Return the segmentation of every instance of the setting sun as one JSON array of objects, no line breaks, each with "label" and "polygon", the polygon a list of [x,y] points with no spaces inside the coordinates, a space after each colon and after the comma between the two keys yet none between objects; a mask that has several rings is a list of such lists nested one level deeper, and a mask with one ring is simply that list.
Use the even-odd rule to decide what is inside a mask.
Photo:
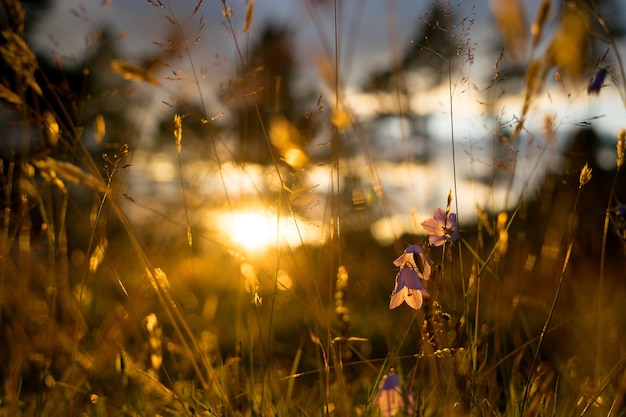
[{"label": "setting sun", "polygon": [[230,215],[226,214],[224,217],[231,219],[223,225],[227,227],[227,232],[231,241],[236,244],[244,247],[250,251],[257,251],[265,249],[276,244],[276,217],[271,217],[268,213],[249,211],[251,212],[241,212]]},{"label": "setting sun", "polygon": [[276,214],[261,210],[243,209],[230,212],[211,212],[208,217],[211,221],[212,227],[217,227],[229,242],[243,249],[247,252],[259,252],[285,245],[293,245],[298,246],[304,243],[311,243],[319,241],[319,229],[308,221],[300,218],[294,218],[290,216],[281,217],[279,223]]}]

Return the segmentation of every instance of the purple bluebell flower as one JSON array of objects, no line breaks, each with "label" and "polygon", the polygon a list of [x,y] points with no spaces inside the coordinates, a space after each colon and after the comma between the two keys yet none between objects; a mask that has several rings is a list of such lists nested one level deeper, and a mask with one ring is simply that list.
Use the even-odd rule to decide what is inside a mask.
[{"label": "purple bluebell flower", "polygon": [[414,405],[413,394],[401,387],[399,376],[392,371],[383,377],[380,389],[373,401],[373,403],[379,406],[383,417],[391,417],[396,415],[399,411],[404,410],[409,414],[414,413]]},{"label": "purple bluebell flower", "polygon": [[432,261],[428,259],[419,245],[410,245],[405,250],[393,263],[397,266],[401,268],[396,277],[395,287],[391,295],[389,308],[393,309],[405,302],[411,307],[416,310],[420,309],[423,303],[423,298],[429,296],[428,292],[421,281],[430,279],[432,268]]},{"label": "purple bluebell flower", "polygon": [[440,246],[447,242],[452,242],[458,240],[458,230],[457,215],[454,213],[449,213],[440,208],[435,211],[433,218],[427,220],[421,223],[423,227],[429,235],[429,242],[431,246]]},{"label": "purple bluebell flower", "polygon": [[402,269],[409,268],[416,272],[417,276],[421,279],[426,280],[430,279],[431,272],[432,268],[431,267],[433,263],[426,255],[421,247],[417,245],[409,245],[402,254],[392,262],[394,265]]},{"label": "purple bluebell flower", "polygon": [[596,72],[594,76],[590,81],[588,85],[588,94],[594,94],[598,95],[605,79],[608,73],[608,68],[604,67],[600,67]]},{"label": "purple bluebell flower", "polygon": [[416,310],[420,309],[423,303],[423,298],[429,296],[429,294],[414,270],[410,268],[404,268],[399,271],[396,277],[396,284],[390,299],[389,309],[393,309],[405,302],[412,308]]}]

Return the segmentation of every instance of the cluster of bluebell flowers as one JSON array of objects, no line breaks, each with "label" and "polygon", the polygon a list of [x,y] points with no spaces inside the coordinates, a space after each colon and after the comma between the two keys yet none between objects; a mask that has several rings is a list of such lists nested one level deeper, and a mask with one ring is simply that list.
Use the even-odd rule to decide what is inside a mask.
[{"label": "cluster of bluebell flowers", "polygon": [[[422,281],[430,279],[433,263],[427,256],[422,248],[417,245],[409,245],[400,256],[393,261],[394,265],[400,268],[396,276],[395,287],[391,295],[389,308],[393,309],[399,306],[404,302],[415,310],[419,310],[423,305],[424,297],[430,296]],[[400,411],[404,411],[410,414],[414,413],[414,404],[412,394],[400,386],[399,376],[392,371],[383,378],[380,389],[374,400],[374,404],[379,405],[382,417],[392,417]],[[429,235],[429,244],[436,247],[457,240],[459,235],[457,217],[455,213],[449,213],[450,197],[449,197],[447,211],[439,208],[435,211],[433,218],[424,221],[422,225]]]},{"label": "cluster of bluebell flowers", "polygon": [[[421,247],[417,245],[410,245],[405,250],[393,263],[401,270],[396,274],[395,287],[391,295],[389,308],[393,309],[404,303],[417,310],[421,308],[424,298],[430,295],[421,281],[430,279],[433,262],[426,255]],[[429,234],[429,242],[431,246],[440,246],[447,242],[452,242],[458,239],[459,232],[456,214],[439,208],[435,212],[433,218],[424,221],[422,225]]]}]

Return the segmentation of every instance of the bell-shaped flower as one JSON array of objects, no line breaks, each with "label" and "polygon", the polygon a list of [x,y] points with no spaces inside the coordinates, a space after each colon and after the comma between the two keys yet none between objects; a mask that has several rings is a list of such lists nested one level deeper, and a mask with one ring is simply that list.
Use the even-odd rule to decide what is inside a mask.
[{"label": "bell-shaped flower", "polygon": [[399,376],[393,372],[391,372],[383,377],[380,389],[373,401],[373,403],[379,406],[381,413],[383,417],[391,417],[396,415],[399,411],[403,410],[410,414],[414,413],[414,402],[412,393],[409,392],[401,387]]},{"label": "bell-shaped flower", "polygon": [[428,290],[426,290],[417,274],[412,268],[402,268],[396,276],[396,282],[394,290],[391,295],[389,308],[393,309],[405,302],[411,307],[416,310],[420,309],[423,303],[423,298],[429,296]]},{"label": "bell-shaped flower", "polygon": [[420,309],[423,303],[423,298],[430,295],[422,283],[422,279],[429,280],[432,269],[432,262],[424,253],[420,246],[414,245],[410,245],[405,250],[403,254],[396,259],[393,264],[401,268],[396,277],[395,287],[391,295],[389,308],[393,309],[405,302],[411,307],[417,310]]},{"label": "bell-shaped flower", "polygon": [[433,263],[425,254],[421,247],[417,245],[409,245],[402,254],[392,262],[394,265],[401,268],[410,268],[414,270],[420,279],[426,280],[430,279],[431,272],[432,268],[431,267]]},{"label": "bell-shaped flower", "polygon": [[421,223],[423,227],[429,235],[429,242],[431,246],[440,246],[447,242],[452,242],[458,240],[458,230],[457,215],[454,213],[448,213],[439,207],[435,212],[433,218],[427,220]]}]

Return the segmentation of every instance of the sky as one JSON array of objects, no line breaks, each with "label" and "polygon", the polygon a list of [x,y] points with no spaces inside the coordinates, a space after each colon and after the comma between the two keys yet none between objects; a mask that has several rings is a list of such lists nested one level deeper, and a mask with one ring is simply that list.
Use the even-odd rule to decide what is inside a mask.
[{"label": "sky", "polygon": [[[81,56],[86,52],[85,37],[94,35],[99,27],[109,28],[114,35],[125,34],[116,44],[124,55],[129,56],[153,52],[157,49],[153,42],[167,42],[172,26],[167,20],[168,12],[164,9],[150,5],[147,0],[112,0],[106,9],[101,9],[102,1],[55,0],[53,8],[40,22],[38,30],[40,34],[35,43],[37,50],[44,53]],[[347,84],[361,83],[369,71],[387,67],[393,54],[400,54],[408,47],[423,13],[429,9],[431,2],[404,0],[345,0],[340,2],[338,21],[340,44],[342,51],[342,74]],[[303,0],[257,0],[249,39],[254,39],[265,22],[283,22],[294,28],[301,74],[305,75],[324,52],[324,44],[333,42],[335,20],[331,1]],[[183,22],[188,36],[192,39],[196,37],[197,18],[201,13],[204,17],[205,27],[200,35],[200,41],[193,51],[193,59],[201,65],[214,66],[217,54],[230,61],[235,59],[233,38],[225,29],[225,20],[222,14],[223,6],[219,0],[208,0],[203,2],[196,17],[189,18],[198,2],[189,0],[165,0],[161,3],[170,5],[177,22]],[[232,8],[234,26],[242,48],[246,47],[248,40],[241,32],[245,18],[247,2],[240,0],[226,3]],[[490,22],[491,16],[485,0],[479,0],[476,7],[455,6],[454,10],[460,14],[473,13],[477,21],[477,31],[481,31],[482,22]],[[74,16],[72,10],[88,16],[89,21]],[[57,40],[60,47],[53,47],[50,36]]]},{"label": "sky", "polygon": [[[336,27],[332,0],[257,0],[253,22],[248,36],[243,33],[247,1],[226,2],[232,7],[233,24],[240,47],[245,50],[258,35],[265,22],[284,22],[294,29],[300,83],[310,89],[332,94],[322,80],[320,63],[332,47],[337,26],[340,55],[340,72],[347,97],[358,115],[367,118],[376,107],[371,96],[359,91],[368,75],[375,71],[385,69],[408,48],[414,47],[411,42],[423,13],[429,10],[431,2],[410,0],[340,0]],[[191,56],[175,60],[173,70],[191,73],[189,57],[202,77],[201,88],[209,106],[219,112],[218,86],[232,77],[238,62],[233,37],[226,28],[220,0],[204,0],[197,14],[191,15],[198,1],[182,0],[161,0],[168,8],[153,7],[148,0],[121,0],[103,1],[56,0],[53,9],[40,21],[35,46],[36,51],[58,57],[83,57],[100,28],[109,28],[118,49],[130,61],[159,52],[155,43],[165,43],[176,34],[168,17],[180,23],[189,42],[200,37],[190,51]],[[461,1],[452,5],[454,16],[470,17],[474,20],[470,32],[475,61],[471,67],[465,67],[462,76],[469,77],[478,88],[459,89],[454,96],[454,125],[458,143],[459,197],[464,203],[459,214],[467,218],[490,197],[500,200],[499,208],[511,203],[510,196],[481,188],[481,184],[467,180],[485,168],[484,162],[490,158],[489,152],[481,154],[481,140],[490,140],[494,121],[484,117],[485,109],[480,103],[486,98],[478,90],[489,82],[501,41],[487,0]],[[412,113],[430,115],[428,133],[440,142],[434,148],[434,159],[429,167],[377,161],[376,169],[391,197],[392,212],[386,223],[373,225],[373,234],[414,229],[415,220],[407,214],[417,207],[418,218],[427,218],[445,199],[454,182],[449,143],[451,135],[449,85],[431,85],[428,79],[418,77],[409,80],[412,88],[421,92],[413,97],[410,104]],[[623,106],[615,88],[607,89],[599,97],[587,95],[583,85],[572,97],[553,89],[535,100],[533,112],[537,117],[528,119],[527,127],[540,131],[545,115],[560,109],[556,123],[564,134],[575,128],[580,121],[599,116],[595,122],[603,134],[613,137],[625,119]],[[545,166],[533,172],[534,162],[538,156],[533,147],[528,147],[527,161],[521,165],[517,192],[528,186],[538,186]],[[499,100],[503,119],[512,120],[522,107],[521,96],[512,94]],[[158,124],[160,112],[171,110],[161,103],[162,97],[155,97],[144,111],[152,117],[153,125]],[[328,189],[328,172],[312,169],[309,173],[322,196]],[[174,86],[176,93],[191,101],[199,95],[191,82]],[[402,149],[400,134],[385,136],[385,146]],[[527,20],[532,21],[537,1],[524,2]],[[371,167],[364,165],[356,168],[366,178]],[[198,32],[201,14],[205,25],[202,31]],[[553,158],[545,158],[548,163],[555,163]],[[151,136],[149,128],[142,133]],[[381,240],[391,238],[380,235]]]},{"label": "sky", "polygon": [[[332,90],[323,80],[321,63],[334,60],[333,53],[335,18],[337,22],[341,82],[347,95],[352,98],[353,111],[366,118],[376,110],[369,105],[371,98],[360,96],[360,90],[373,72],[385,70],[409,49],[417,47],[413,44],[417,26],[422,24],[422,15],[431,9],[431,1],[399,0],[339,0],[336,18],[332,0],[257,0],[249,35],[242,34],[248,1],[238,0],[226,3],[232,8],[233,24],[240,48],[245,51],[257,37],[266,22],[284,23],[293,29],[297,66],[297,86],[331,98]],[[110,33],[117,49],[131,62],[138,62],[143,57],[159,53],[161,49],[155,43],[167,44],[177,30],[168,19],[173,18],[183,29],[189,43],[198,38],[189,55],[174,60],[171,69],[165,69],[156,77],[171,75],[171,70],[192,79],[191,60],[201,81],[202,95],[212,115],[220,114],[219,88],[232,79],[239,62],[233,37],[227,29],[221,0],[203,1],[196,15],[192,16],[197,0],[162,0],[166,8],[154,7],[149,0],[53,0],[53,6],[39,23],[34,45],[36,51],[55,58],[70,57],[65,63],[78,62],[89,51],[99,29],[106,28]],[[477,57],[471,75],[476,79],[489,79],[497,46],[490,41],[499,38],[487,0],[472,2],[459,2],[452,5],[455,20],[468,16],[475,20],[470,32]],[[194,84],[189,82],[166,86],[186,101],[198,100],[198,92]],[[414,111],[428,113],[439,111],[440,101],[438,91],[434,99],[422,100]],[[149,114],[158,115],[167,110],[161,103],[166,97],[155,96]],[[436,86],[424,85],[418,78],[411,89],[429,89]],[[203,17],[204,28],[198,32],[200,16]],[[527,13],[532,15],[532,0]]]}]

